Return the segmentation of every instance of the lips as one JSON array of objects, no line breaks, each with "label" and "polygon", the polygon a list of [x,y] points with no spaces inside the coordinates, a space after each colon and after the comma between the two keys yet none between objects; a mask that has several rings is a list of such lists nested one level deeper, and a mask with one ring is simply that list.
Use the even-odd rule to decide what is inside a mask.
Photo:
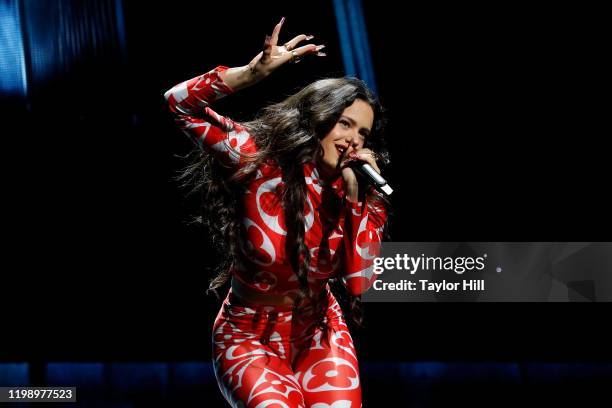
[{"label": "lips", "polygon": [[347,148],[343,146],[337,145],[336,144],[336,149],[340,157],[342,157]]}]

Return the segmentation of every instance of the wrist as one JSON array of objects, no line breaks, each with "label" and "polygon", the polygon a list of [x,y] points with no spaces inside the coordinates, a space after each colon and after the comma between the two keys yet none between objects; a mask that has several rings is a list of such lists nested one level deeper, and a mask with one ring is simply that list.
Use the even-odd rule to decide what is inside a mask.
[{"label": "wrist", "polygon": [[255,84],[263,78],[254,71],[249,65],[245,65],[245,66],[230,68],[220,74],[221,80],[230,88],[235,91],[246,88]]},{"label": "wrist", "polygon": [[358,202],[358,186],[357,182],[349,182],[351,183],[346,183],[345,187],[346,195],[347,200],[348,200],[354,203]]}]

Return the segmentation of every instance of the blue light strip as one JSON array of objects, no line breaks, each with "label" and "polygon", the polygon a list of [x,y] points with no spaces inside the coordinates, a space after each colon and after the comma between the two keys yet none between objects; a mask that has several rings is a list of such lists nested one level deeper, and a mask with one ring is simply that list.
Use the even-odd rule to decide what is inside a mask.
[{"label": "blue light strip", "polygon": [[355,67],[348,22],[346,12],[344,5],[344,0],[334,0],[334,8],[335,10],[341,48],[346,75],[351,76],[356,76],[357,72]]},{"label": "blue light strip", "polygon": [[24,96],[27,94],[27,77],[19,10],[18,0],[0,0],[0,92],[3,94],[16,94]]},{"label": "blue light strip", "polygon": [[375,94],[377,90],[371,54],[369,44],[366,24],[363,12],[361,0],[349,0],[353,7],[348,8],[353,12],[351,14],[357,23],[353,25],[354,33],[354,37],[360,39],[359,43],[363,58],[359,61],[363,64],[362,69],[362,74],[366,82]]},{"label": "blue light strip", "polygon": [[125,27],[123,7],[123,3],[122,0],[115,0],[115,13],[117,29],[118,38],[121,51],[124,62],[127,57],[126,42]]},{"label": "blue light strip", "polygon": [[366,26],[361,3],[361,0],[334,0],[334,6],[336,17],[341,48],[346,75],[355,76],[365,81],[375,94],[376,88],[374,72],[368,40]]}]

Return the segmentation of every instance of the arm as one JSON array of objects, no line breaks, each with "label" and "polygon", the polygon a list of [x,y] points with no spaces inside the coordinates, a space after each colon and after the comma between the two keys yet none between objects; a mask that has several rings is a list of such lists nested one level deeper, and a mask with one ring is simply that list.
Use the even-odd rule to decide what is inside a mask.
[{"label": "arm", "polygon": [[233,121],[216,113],[209,105],[219,99],[234,92],[233,88],[222,79],[222,74],[230,69],[222,65],[204,74],[178,84],[166,92],[164,96],[168,103],[170,110],[174,113],[177,126],[197,145],[215,155],[221,162],[229,167],[239,167],[244,154],[254,153],[256,149],[254,141],[251,136]]},{"label": "arm", "polygon": [[359,296],[371,287],[376,279],[377,275],[373,273],[374,258],[379,255],[383,231],[387,216],[386,211],[382,203],[376,203],[368,196],[364,202],[353,202],[347,199],[345,204],[346,214],[343,242],[344,256],[344,268],[342,280],[350,293],[355,296]]},{"label": "arm", "polygon": [[364,161],[368,163],[380,174],[380,171],[375,160],[375,154],[369,149],[364,149],[357,146],[353,152],[349,153],[341,165],[343,181],[346,194],[343,244],[344,254],[344,268],[342,276],[342,280],[350,293],[355,296],[359,296],[372,286],[377,277],[373,272],[374,260],[380,253],[380,245],[385,224],[387,217],[387,213],[382,201],[374,199],[374,194],[380,198],[382,194],[373,189],[367,195],[365,189],[361,189],[353,170],[347,164],[353,161]]},{"label": "arm", "polygon": [[263,50],[246,66],[231,68],[220,66],[207,73],[177,85],[164,94],[170,106],[170,110],[175,113],[177,125],[198,145],[214,154],[225,164],[231,167],[240,167],[244,154],[255,153],[256,147],[251,136],[235,122],[218,114],[210,108],[210,104],[225,96],[259,82],[280,66],[296,57],[311,53],[321,56],[326,55],[318,51],[324,47],[311,44],[296,48],[297,43],[313,37],[302,34],[281,46],[276,46],[284,18],[276,26],[271,36],[266,36]]}]

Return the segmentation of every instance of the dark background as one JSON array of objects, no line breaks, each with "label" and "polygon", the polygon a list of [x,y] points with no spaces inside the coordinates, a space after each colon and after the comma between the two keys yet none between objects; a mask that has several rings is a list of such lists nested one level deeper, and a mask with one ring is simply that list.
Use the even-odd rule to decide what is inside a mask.
[{"label": "dark background", "polygon": [[[173,85],[220,65],[244,65],[259,51],[265,36],[282,16],[286,17],[282,42],[300,33],[315,34],[315,43],[326,43],[328,58],[308,58],[301,64],[284,67],[264,82],[220,102],[216,110],[237,120],[247,119],[268,102],[276,101],[320,77],[344,75],[332,3],[247,2],[239,5],[186,0],[160,3],[124,2],[126,47],[116,55],[86,58],[68,72],[31,87],[28,98],[6,98],[2,101],[5,202],[3,273],[0,306],[2,320],[0,358],[6,360],[201,360],[210,358],[210,330],[220,302],[203,294],[210,276],[204,270],[217,262],[204,230],[185,225],[197,203],[183,198],[173,178],[192,144],[174,126],[161,95]],[[363,2],[379,94],[389,116],[388,136],[393,162],[386,171],[394,192],[393,241],[585,241],[610,240],[607,131],[603,127],[602,49],[598,10],[526,5],[464,6]],[[425,303],[417,304],[366,304],[366,328],[353,333],[362,361],[430,360],[463,361],[610,361],[612,338],[605,326],[611,311],[608,304],[553,304],[539,303],[457,304]]]}]

